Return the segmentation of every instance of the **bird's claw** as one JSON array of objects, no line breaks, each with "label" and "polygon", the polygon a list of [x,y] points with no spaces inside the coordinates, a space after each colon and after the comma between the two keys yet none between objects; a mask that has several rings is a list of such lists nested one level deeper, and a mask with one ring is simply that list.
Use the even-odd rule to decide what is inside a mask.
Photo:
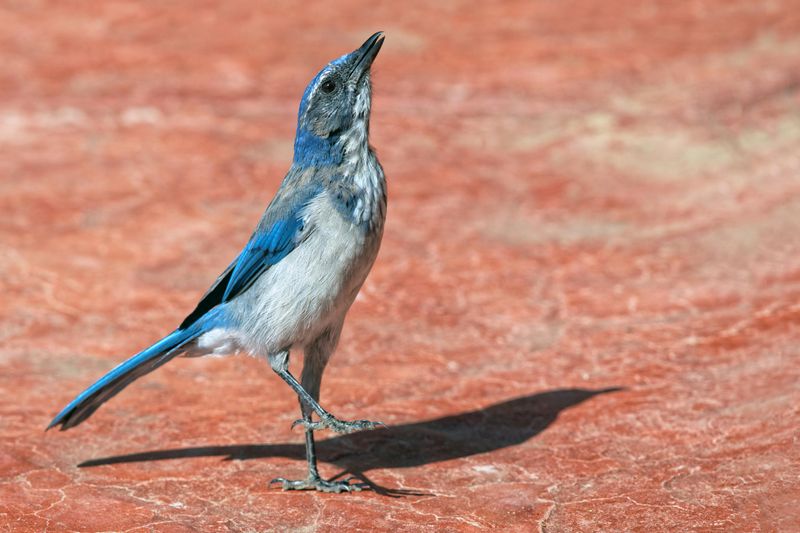
[{"label": "bird's claw", "polygon": [[365,420],[346,421],[340,420],[332,415],[329,415],[317,421],[312,421],[304,419],[299,419],[293,422],[292,428],[298,425],[302,425],[307,429],[315,430],[330,429],[338,433],[343,434],[352,433],[357,431],[374,429],[380,427],[387,427],[385,423],[380,422]]},{"label": "bird's claw", "polygon": [[290,480],[283,478],[275,478],[270,482],[270,486],[277,483],[281,485],[282,490],[315,490],[321,492],[335,493],[348,492],[357,492],[370,488],[368,484],[364,483],[350,483],[356,478],[350,477],[341,481],[325,481],[318,477],[313,477],[302,480]]}]

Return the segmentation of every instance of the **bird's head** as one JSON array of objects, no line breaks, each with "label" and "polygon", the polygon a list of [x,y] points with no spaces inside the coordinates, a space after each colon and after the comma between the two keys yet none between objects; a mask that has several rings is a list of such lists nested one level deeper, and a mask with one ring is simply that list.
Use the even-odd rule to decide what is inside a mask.
[{"label": "bird's head", "polygon": [[371,98],[370,68],[383,43],[384,37],[382,32],[377,32],[369,38],[356,50],[330,62],[314,77],[305,90],[300,104],[295,145],[294,163],[303,167],[314,165],[338,165],[344,160],[346,152],[359,149],[367,149],[367,139]]}]

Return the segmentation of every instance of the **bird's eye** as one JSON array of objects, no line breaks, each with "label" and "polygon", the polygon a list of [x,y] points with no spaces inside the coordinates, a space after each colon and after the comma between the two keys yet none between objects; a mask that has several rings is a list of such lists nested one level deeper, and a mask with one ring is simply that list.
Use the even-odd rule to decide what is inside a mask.
[{"label": "bird's eye", "polygon": [[321,86],[321,90],[325,93],[332,93],[336,88],[336,83],[332,80],[326,80]]}]

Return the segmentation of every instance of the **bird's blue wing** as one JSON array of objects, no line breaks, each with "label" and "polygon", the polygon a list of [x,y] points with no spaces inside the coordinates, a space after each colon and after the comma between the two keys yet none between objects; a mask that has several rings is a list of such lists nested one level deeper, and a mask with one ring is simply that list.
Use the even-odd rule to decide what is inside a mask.
[{"label": "bird's blue wing", "polygon": [[266,231],[256,231],[242,252],[223,272],[189,315],[184,320],[178,329],[186,329],[216,306],[230,300],[248,288],[264,270],[280,261],[294,249],[304,231],[304,224],[298,212],[289,217],[275,221]]},{"label": "bird's blue wing", "polygon": [[249,288],[252,284],[266,269],[282,260],[303,240],[310,234],[312,228],[305,228],[304,211],[309,202],[318,194],[319,189],[314,187],[302,188],[287,186],[292,175],[290,174],[268,207],[261,221],[246,246],[236,259],[227,267],[203,297],[191,314],[185,318],[179,329],[186,329],[218,305],[229,301]]},{"label": "bird's blue wing", "polygon": [[264,270],[277,263],[289,254],[295,247],[304,229],[304,224],[298,209],[294,213],[277,220],[264,230],[257,230],[252,237],[238,258],[230,276],[222,300],[224,302],[228,301],[248,288]]}]

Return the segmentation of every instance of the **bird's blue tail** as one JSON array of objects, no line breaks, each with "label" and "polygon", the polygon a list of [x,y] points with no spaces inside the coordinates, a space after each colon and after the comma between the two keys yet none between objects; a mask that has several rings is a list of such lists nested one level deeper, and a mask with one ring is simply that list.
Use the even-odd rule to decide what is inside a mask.
[{"label": "bird's blue tail", "polygon": [[62,431],[78,425],[94,413],[103,403],[111,398],[135,380],[159,367],[169,361],[182,352],[181,348],[207,330],[200,323],[196,323],[185,329],[179,329],[119,365],[78,396],[71,402],[52,420],[47,429],[60,425]]}]

